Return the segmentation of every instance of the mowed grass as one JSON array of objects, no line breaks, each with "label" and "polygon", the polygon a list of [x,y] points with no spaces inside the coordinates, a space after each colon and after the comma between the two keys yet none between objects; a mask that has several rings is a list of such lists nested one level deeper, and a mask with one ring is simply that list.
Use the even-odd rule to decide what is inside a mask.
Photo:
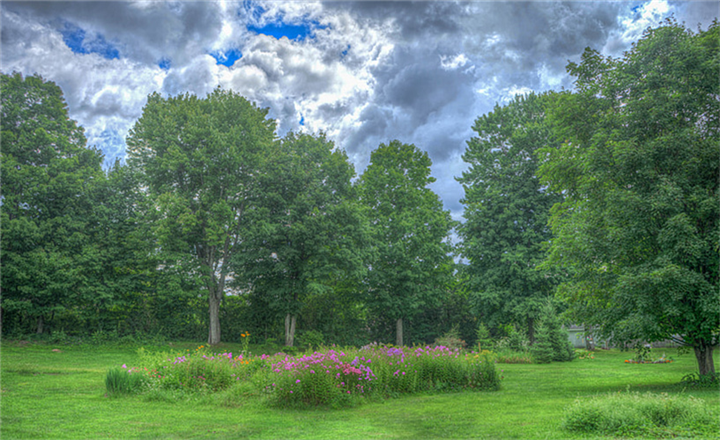
[{"label": "mowed grass", "polygon": [[[227,402],[212,396],[175,401],[149,401],[145,395],[111,398],[105,396],[104,378],[109,366],[138,365],[137,348],[39,345],[20,345],[6,342],[1,346],[0,435],[3,439],[28,438],[54,439],[143,438],[163,438],[368,439],[372,438],[393,439],[471,438],[486,439],[546,439],[578,438],[579,435],[559,430],[564,410],[577,398],[627,391],[681,393],[703,399],[715,410],[720,410],[718,389],[684,389],[677,384],[684,375],[695,371],[695,360],[691,353],[680,355],[673,349],[663,350],[676,361],[668,364],[625,364],[624,359],[632,356],[632,352],[598,351],[593,359],[543,365],[497,364],[505,378],[499,392],[471,392],[410,396],[348,409],[281,410],[266,407],[256,400]],[[163,350],[191,351],[200,344],[176,344]],[[220,348],[239,352],[239,346],[229,345]],[[657,356],[664,351],[655,349]]]}]

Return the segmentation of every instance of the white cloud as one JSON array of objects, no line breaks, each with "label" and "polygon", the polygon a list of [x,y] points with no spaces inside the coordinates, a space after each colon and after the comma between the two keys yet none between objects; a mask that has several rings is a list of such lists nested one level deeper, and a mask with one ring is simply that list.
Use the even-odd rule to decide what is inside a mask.
[{"label": "white cloud", "polygon": [[[63,88],[72,117],[85,127],[91,144],[98,144],[111,160],[124,154],[123,139],[141,113],[148,94],[155,91],[173,95],[188,92],[203,96],[219,84],[271,109],[271,116],[279,121],[280,130],[325,131],[337,145],[347,150],[359,173],[366,166],[372,149],[395,138],[428,150],[438,182],[433,186],[456,218],[460,215],[462,190],[453,178],[465,168],[461,159],[474,119],[516,95],[571,85],[564,69],[568,59],[577,59],[587,45],[613,55],[625,49],[646,29],[674,12],[696,20],[707,15],[707,3],[654,1],[642,3],[614,2],[386,2],[382,3],[258,2],[18,2],[2,3],[1,64],[3,72],[39,73]],[[120,59],[108,60],[97,54],[73,54],[59,31],[66,22],[86,31],[88,40],[101,37],[119,51]],[[301,41],[280,40],[248,31],[248,23],[259,27],[280,22],[314,27],[313,34]],[[218,65],[210,53],[220,53],[238,49],[243,56],[231,66]],[[159,60],[169,61],[169,68],[160,69]]]}]

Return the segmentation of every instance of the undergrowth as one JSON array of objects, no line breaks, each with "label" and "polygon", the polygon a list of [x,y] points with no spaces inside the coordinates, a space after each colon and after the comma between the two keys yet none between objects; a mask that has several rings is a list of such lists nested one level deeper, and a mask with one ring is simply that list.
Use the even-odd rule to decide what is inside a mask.
[{"label": "undergrowth", "polygon": [[720,423],[716,411],[712,411],[703,401],[690,396],[629,392],[595,396],[587,399],[579,399],[566,410],[562,423],[562,428],[570,432],[623,437],[684,437],[717,438],[720,433]]}]

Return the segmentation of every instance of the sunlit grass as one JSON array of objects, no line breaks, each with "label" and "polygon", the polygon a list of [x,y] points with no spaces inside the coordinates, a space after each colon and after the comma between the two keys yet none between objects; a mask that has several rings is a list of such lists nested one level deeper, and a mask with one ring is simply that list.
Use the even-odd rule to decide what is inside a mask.
[{"label": "sunlit grass", "polygon": [[[294,410],[270,408],[236,390],[234,395],[187,396],[183,399],[151,401],[145,396],[106,398],[104,380],[108,367],[139,362],[135,348],[103,347],[72,347],[40,345],[19,346],[3,342],[1,356],[2,375],[0,409],[2,417],[0,435],[3,439],[26,438],[231,438],[334,438],[361,439],[372,438],[395,439],[449,438],[578,438],[578,434],[562,431],[560,425],[564,411],[579,398],[626,391],[630,387],[630,391],[692,395],[706,402],[715,411],[720,410],[718,391],[711,389],[683,389],[677,384],[684,375],[696,370],[693,354],[678,355],[673,349],[667,352],[677,360],[669,364],[625,364],[628,353],[599,351],[593,359],[543,365],[497,364],[505,378],[500,391],[491,393],[464,392],[448,394],[413,395],[345,409]],[[176,344],[167,349],[195,350],[199,343]],[[222,345],[219,350],[241,351],[240,345]]]}]

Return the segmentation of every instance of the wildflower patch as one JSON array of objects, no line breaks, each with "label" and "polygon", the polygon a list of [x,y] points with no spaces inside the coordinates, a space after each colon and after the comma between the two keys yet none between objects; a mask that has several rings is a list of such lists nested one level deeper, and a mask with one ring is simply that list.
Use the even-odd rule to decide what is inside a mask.
[{"label": "wildflower patch", "polygon": [[[121,368],[123,373],[139,379],[128,381],[139,393],[157,390],[179,390],[202,393],[216,392],[240,385],[247,387],[249,383],[258,390],[258,394],[270,405],[284,407],[345,406],[375,398],[386,398],[402,394],[431,391],[498,390],[501,379],[490,356],[471,356],[443,346],[431,347],[390,347],[374,344],[359,348],[338,349],[332,348],[296,356],[283,354],[254,356],[242,354],[235,356],[230,352],[212,353],[202,346],[192,353],[141,355],[142,366]],[[115,368],[110,370],[115,377],[119,370]]]}]

